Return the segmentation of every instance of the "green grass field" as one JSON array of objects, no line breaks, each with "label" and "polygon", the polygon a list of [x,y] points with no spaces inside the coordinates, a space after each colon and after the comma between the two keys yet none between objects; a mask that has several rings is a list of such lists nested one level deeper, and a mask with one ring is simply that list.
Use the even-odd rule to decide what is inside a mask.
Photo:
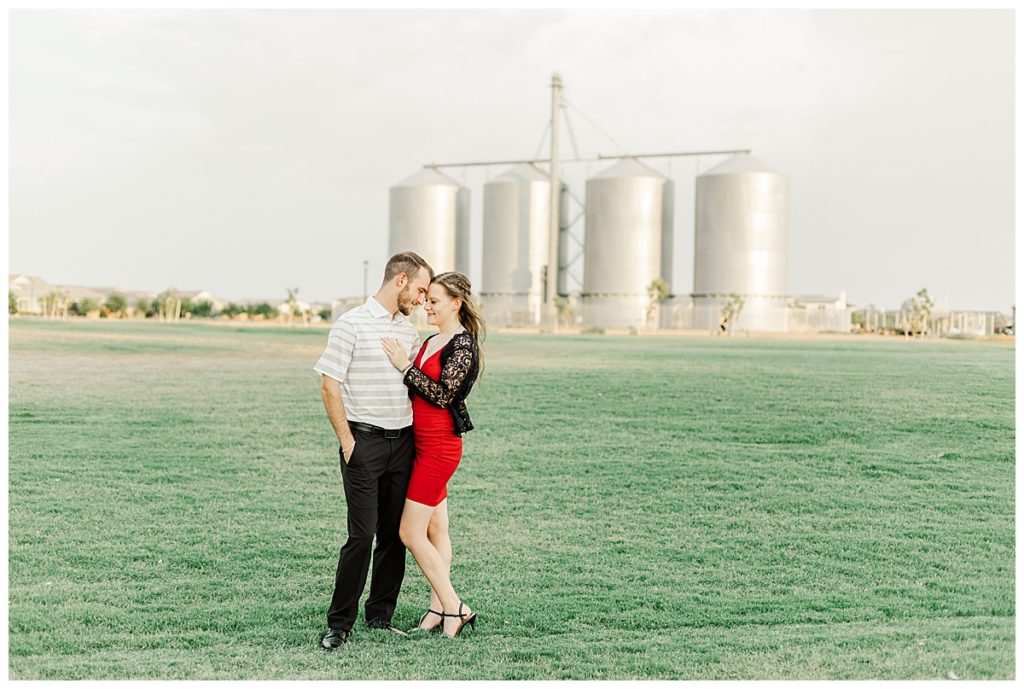
[{"label": "green grass field", "polygon": [[[450,487],[455,586],[481,615],[477,631],[459,639],[404,640],[358,626],[352,644],[331,655],[318,650],[346,519],[335,440],[323,411],[313,366],[326,341],[326,330],[91,322],[53,323],[14,319],[10,328],[9,601],[10,678],[316,679],[948,678],[1014,677],[1014,346],[995,343],[850,339],[813,341],[495,334],[487,341],[487,374],[468,401],[477,429],[466,436],[464,460]],[[415,625],[430,590],[411,557],[395,623]]]}]

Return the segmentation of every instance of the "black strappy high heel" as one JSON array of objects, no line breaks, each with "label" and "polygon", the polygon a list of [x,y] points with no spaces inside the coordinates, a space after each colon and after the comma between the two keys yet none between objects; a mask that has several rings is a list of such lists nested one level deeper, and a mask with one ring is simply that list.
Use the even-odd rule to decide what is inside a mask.
[{"label": "black strappy high heel", "polygon": [[[444,614],[443,612],[439,612],[429,608],[421,617],[417,625],[410,633],[420,632],[421,633],[433,633],[439,631],[443,632]],[[433,614],[439,616],[441,619],[441,624],[429,629],[422,628],[422,624],[429,614]]]},{"label": "black strappy high heel", "polygon": [[[464,605],[460,600],[459,613],[450,613],[442,612],[442,617],[457,617],[463,620],[451,638],[457,638],[467,624],[472,627],[475,632],[477,617],[476,611],[467,617],[462,611]],[[442,631],[443,629],[443,618],[442,620]]]}]

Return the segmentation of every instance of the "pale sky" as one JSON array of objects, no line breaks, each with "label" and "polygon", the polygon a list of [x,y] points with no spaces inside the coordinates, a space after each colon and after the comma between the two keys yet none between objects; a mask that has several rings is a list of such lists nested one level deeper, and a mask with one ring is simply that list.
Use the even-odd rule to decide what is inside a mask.
[{"label": "pale sky", "polygon": [[[321,300],[362,294],[362,260],[369,260],[372,292],[387,258],[388,188],[430,162],[533,158],[549,115],[551,73],[561,72],[566,97],[630,153],[742,148],[788,175],[790,186],[790,293],[836,295],[845,288],[850,303],[894,308],[923,286],[945,307],[1009,310],[1014,300],[1014,20],[1012,11],[598,11],[244,11],[240,10],[54,11],[15,10],[10,16],[10,272],[37,274],[52,282],[141,289],[206,289],[223,298],[284,298],[286,288],[298,286],[301,300]],[[650,163],[676,180],[675,293],[688,293],[693,287],[693,176],[722,158]],[[448,171],[472,189],[473,275],[479,285],[482,183],[505,170],[501,168]],[[582,155],[619,153],[612,143],[569,110]],[[608,164],[570,167],[568,182],[582,199],[584,180]],[[573,154],[565,136],[562,155]]]}]

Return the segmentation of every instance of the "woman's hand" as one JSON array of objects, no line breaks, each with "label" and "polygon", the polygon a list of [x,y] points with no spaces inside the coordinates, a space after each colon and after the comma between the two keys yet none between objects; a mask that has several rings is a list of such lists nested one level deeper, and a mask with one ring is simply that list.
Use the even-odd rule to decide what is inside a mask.
[{"label": "woman's hand", "polygon": [[404,349],[398,341],[390,338],[382,337],[381,340],[382,345],[388,357],[392,364],[397,370],[401,371],[409,366],[409,362],[407,354]]}]

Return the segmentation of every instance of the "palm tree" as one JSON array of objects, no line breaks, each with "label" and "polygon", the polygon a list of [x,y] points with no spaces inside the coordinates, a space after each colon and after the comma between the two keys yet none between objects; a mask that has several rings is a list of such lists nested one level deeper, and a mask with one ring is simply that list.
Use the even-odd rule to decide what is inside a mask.
[{"label": "palm tree", "polygon": [[914,316],[914,327],[915,331],[920,333],[922,338],[928,334],[928,322],[934,303],[926,288],[923,288],[917,292],[912,304],[912,308]]},{"label": "palm tree", "polygon": [[720,329],[719,333],[727,333],[730,337],[733,331],[732,329],[733,325],[738,318],[743,308],[745,301],[743,297],[737,293],[730,293],[728,300],[723,306],[721,310],[721,316],[719,324]]},{"label": "palm tree", "polygon": [[553,302],[555,307],[557,316],[556,325],[567,326],[571,323],[574,313],[572,306],[567,298],[556,294],[553,298]]},{"label": "palm tree", "polygon": [[175,288],[169,288],[157,296],[157,304],[160,321],[176,321],[180,319],[181,307],[181,301],[178,299]]},{"label": "palm tree", "polygon": [[58,289],[54,289],[41,299],[44,317],[53,320],[59,319],[66,320],[68,311],[68,293],[64,290]]},{"label": "palm tree", "polygon": [[39,299],[43,317],[50,319],[53,305],[56,299],[56,290],[51,290],[50,292]]},{"label": "palm tree", "polygon": [[298,301],[297,297],[299,290],[298,286],[295,288],[286,288],[287,296],[286,302],[287,308],[286,321],[290,326],[298,306]]},{"label": "palm tree", "polygon": [[654,315],[660,303],[668,297],[669,293],[669,287],[667,283],[663,278],[659,276],[653,280],[647,288],[648,303],[646,311],[646,321],[649,328],[653,326]]},{"label": "palm tree", "polygon": [[298,297],[299,287],[294,288],[286,288],[287,296],[286,302],[288,310],[286,319],[289,325],[292,325],[294,316],[300,316],[304,327],[308,325],[309,318],[309,314],[308,310],[304,308],[300,308]]}]

